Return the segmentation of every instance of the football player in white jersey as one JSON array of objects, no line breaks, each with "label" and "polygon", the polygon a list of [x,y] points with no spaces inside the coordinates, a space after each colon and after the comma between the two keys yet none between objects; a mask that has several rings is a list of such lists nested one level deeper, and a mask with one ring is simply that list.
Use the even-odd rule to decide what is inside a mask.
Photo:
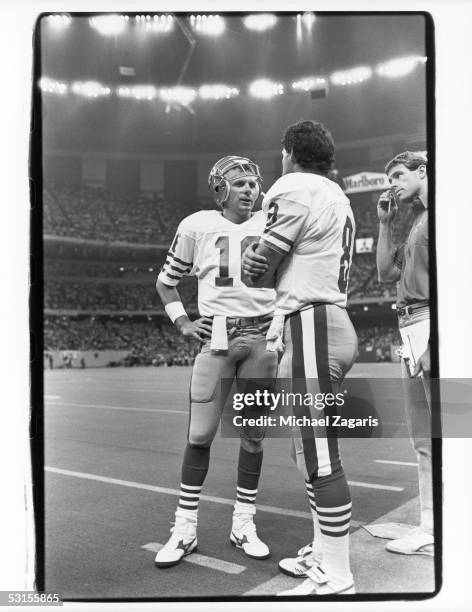
[{"label": "football player in white jersey", "polygon": [[[357,337],[346,310],[348,280],[353,248],[355,224],[349,201],[337,184],[326,178],[334,160],[334,144],[331,134],[322,124],[311,121],[301,121],[288,127],[284,135],[282,158],[283,175],[269,190],[263,199],[263,209],[268,215],[266,227],[258,245],[251,245],[243,256],[243,268],[257,286],[276,285],[276,306],[273,322],[267,336],[269,342],[286,345],[279,367],[278,378],[286,380],[297,392],[324,393],[337,393],[344,377],[351,367],[357,355]],[[299,551],[299,557],[281,560],[279,568],[292,576],[306,578],[300,585],[278,595],[317,595],[350,594],[355,592],[349,561],[349,534],[351,511],[351,497],[341,462],[336,434],[332,428],[316,426],[295,430],[293,449],[297,465],[304,475],[314,523],[314,543]],[[336,412],[336,406],[319,411],[309,407],[291,406],[296,417],[322,418]]]},{"label": "football player in white jersey", "polygon": [[[277,354],[266,350],[266,333],[272,319],[275,297],[274,289],[249,287],[241,268],[241,257],[246,247],[261,235],[265,224],[265,215],[260,211],[253,214],[252,210],[260,193],[261,177],[258,166],[249,159],[236,156],[226,156],[213,166],[209,176],[209,186],[219,209],[199,211],[183,219],[178,228],[164,265],[158,277],[156,287],[168,315],[183,335],[198,339],[204,344],[195,361],[191,381],[188,438],[182,464],[180,496],[170,539],[156,555],[155,565],[162,568],[174,565],[197,548],[197,514],[200,495],[209,466],[210,448],[218,427],[226,398],[221,388],[221,379],[270,379],[276,376]],[[266,559],[270,553],[267,545],[258,538],[254,522],[256,496],[262,461],[262,442],[264,431],[260,428],[249,430],[241,428],[236,497],[230,541],[251,558]],[[198,282],[198,306],[201,317],[191,322],[180,300],[177,285],[184,274],[196,275]]]}]

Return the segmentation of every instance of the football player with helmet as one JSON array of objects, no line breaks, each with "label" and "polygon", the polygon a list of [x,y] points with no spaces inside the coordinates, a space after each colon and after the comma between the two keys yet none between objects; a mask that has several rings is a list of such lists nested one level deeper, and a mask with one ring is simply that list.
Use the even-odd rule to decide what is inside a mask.
[{"label": "football player with helmet", "polygon": [[[288,127],[283,136],[282,166],[283,174],[266,193],[262,205],[267,214],[267,223],[258,245],[250,245],[243,256],[243,267],[256,286],[276,285],[276,304],[273,322],[267,336],[269,342],[285,346],[278,373],[279,378],[289,381],[294,390],[337,394],[344,377],[351,367],[357,355],[357,337],[346,310],[348,280],[354,241],[355,223],[349,201],[339,186],[327,177],[334,160],[334,144],[331,134],[322,124],[311,121],[301,121]],[[299,550],[298,558],[281,560],[280,568],[288,573],[306,577],[301,585],[278,595],[318,595],[351,594],[355,592],[349,560],[349,533],[352,504],[348,485],[341,461],[336,433],[329,426],[294,428],[293,449],[298,468],[304,475],[313,518],[314,534],[313,546]],[[328,417],[336,410],[335,406],[318,411],[313,407],[294,405],[292,409],[296,417]],[[295,574],[294,565],[301,571]]]},{"label": "football player with helmet", "polygon": [[[209,465],[210,447],[216,433],[226,399],[220,379],[270,379],[276,376],[277,354],[266,350],[266,332],[272,320],[275,296],[274,289],[248,287],[248,280],[241,267],[241,257],[247,245],[258,239],[265,225],[265,216],[261,211],[252,213],[260,191],[262,180],[258,165],[246,157],[227,156],[216,162],[209,175],[208,184],[218,209],[200,211],[190,215],[181,221],[156,284],[157,291],[171,320],[185,337],[194,337],[203,343],[195,360],[190,387],[190,409],[187,444],[185,449],[181,473],[180,495],[171,537],[155,557],[155,565],[161,568],[174,565],[197,548],[197,519],[199,500]],[[263,428],[248,430],[241,426],[236,495],[230,539],[231,543],[252,558],[265,559],[270,553],[267,545],[259,539],[254,522],[255,504],[263,454],[262,448]],[[196,275],[198,282],[198,306],[201,317],[192,321],[188,316],[180,299],[177,287],[184,274]]]}]

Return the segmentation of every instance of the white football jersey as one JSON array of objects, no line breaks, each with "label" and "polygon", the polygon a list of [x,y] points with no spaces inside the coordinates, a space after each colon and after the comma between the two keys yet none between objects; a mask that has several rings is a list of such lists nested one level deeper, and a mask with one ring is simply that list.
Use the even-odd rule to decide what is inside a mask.
[{"label": "white football jersey", "polygon": [[257,212],[244,223],[238,224],[229,221],[217,210],[197,212],[183,219],[179,226],[163,267],[158,278],[167,286],[176,286],[184,274],[195,275],[198,280],[198,306],[201,316],[223,315],[233,317],[255,317],[273,313],[276,293],[273,289],[247,287],[241,267],[242,254],[250,243],[258,240],[265,226],[266,218],[262,211]]},{"label": "white football jersey", "polygon": [[346,307],[349,272],[353,251],[355,223],[349,200],[337,184],[318,174],[297,172],[287,174],[278,179],[265,195],[263,202],[263,210],[267,215],[267,224],[261,239],[273,249],[286,256],[277,273],[276,314],[287,314],[296,311],[310,303],[323,302]]}]

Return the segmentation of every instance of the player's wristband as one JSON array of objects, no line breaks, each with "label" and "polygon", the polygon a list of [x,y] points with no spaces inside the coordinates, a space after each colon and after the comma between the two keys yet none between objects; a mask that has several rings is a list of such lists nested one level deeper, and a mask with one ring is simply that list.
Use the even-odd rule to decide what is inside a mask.
[{"label": "player's wristband", "polygon": [[167,314],[173,323],[181,316],[188,316],[183,305],[181,301],[175,301],[165,305],[165,310]]}]

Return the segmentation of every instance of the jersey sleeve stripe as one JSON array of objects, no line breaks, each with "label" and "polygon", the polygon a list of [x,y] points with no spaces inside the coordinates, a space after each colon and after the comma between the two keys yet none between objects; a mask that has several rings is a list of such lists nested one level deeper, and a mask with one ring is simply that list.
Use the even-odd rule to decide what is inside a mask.
[{"label": "jersey sleeve stripe", "polygon": [[293,245],[293,241],[291,241],[285,237],[278,233],[270,229],[266,229],[263,234],[268,234],[272,236],[278,240],[290,246],[291,248]]},{"label": "jersey sleeve stripe", "polygon": [[181,275],[177,276],[174,275],[164,270],[163,269],[162,274],[171,279],[179,281],[181,279]]},{"label": "jersey sleeve stripe", "polygon": [[275,242],[271,237],[262,235],[264,236],[261,237],[261,241],[267,245],[270,248],[280,254],[285,256],[290,250],[290,248],[284,245],[280,245]]},{"label": "jersey sleeve stripe", "polygon": [[192,266],[192,262],[186,262],[178,258],[172,253],[169,250],[168,255],[168,257],[171,257],[174,261],[175,262],[185,267],[190,267]]},{"label": "jersey sleeve stripe", "polygon": [[181,268],[171,265],[171,263],[167,261],[166,262],[163,268],[169,268],[175,271],[183,274],[184,273],[190,270],[191,267],[189,266],[182,270]]},{"label": "jersey sleeve stripe", "polygon": [[174,279],[169,278],[169,274],[168,276],[162,269],[158,276],[158,280],[162,282],[165,286],[173,287],[177,286],[179,281],[180,281],[180,278]]}]

